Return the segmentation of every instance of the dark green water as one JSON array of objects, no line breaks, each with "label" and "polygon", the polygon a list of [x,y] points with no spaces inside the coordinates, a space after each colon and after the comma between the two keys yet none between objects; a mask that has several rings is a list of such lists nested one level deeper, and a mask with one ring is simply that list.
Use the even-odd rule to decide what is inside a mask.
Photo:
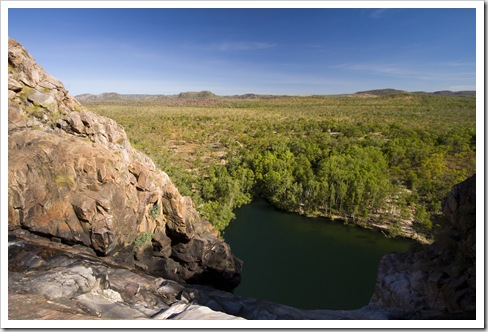
[{"label": "dark green water", "polygon": [[233,253],[244,261],[241,285],[235,290],[235,294],[258,299],[271,301],[305,309],[357,309],[368,304],[374,289],[378,265],[381,257],[386,253],[406,251],[412,242],[405,239],[389,239],[379,232],[348,226],[322,218],[308,218],[294,214],[281,212],[262,200],[258,200],[235,211],[236,219],[225,229],[224,238],[231,246]]}]

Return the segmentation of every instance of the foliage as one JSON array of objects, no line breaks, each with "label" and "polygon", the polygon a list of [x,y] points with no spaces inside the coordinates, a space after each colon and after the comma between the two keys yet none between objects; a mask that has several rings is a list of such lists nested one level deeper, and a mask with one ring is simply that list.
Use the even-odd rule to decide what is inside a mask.
[{"label": "foliage", "polygon": [[149,211],[149,215],[152,219],[156,219],[160,214],[160,206],[156,203],[152,205]]},{"label": "foliage", "polygon": [[433,226],[430,216],[430,213],[426,210],[425,206],[419,206],[416,210],[414,216],[415,217],[414,222],[414,226],[421,231],[424,230],[431,230]]},{"label": "foliage", "polygon": [[149,242],[153,239],[154,235],[153,233],[147,232],[142,232],[135,238],[134,243],[134,249],[137,249],[141,247],[145,244]]},{"label": "foliage", "polygon": [[[168,173],[183,195],[191,195],[201,214],[212,222],[217,229],[223,230],[234,216],[232,211],[259,195],[283,210],[311,215],[340,216],[362,224],[384,220],[399,218],[413,219],[416,228],[427,234],[430,230],[429,219],[440,214],[440,203],[453,185],[473,174],[476,166],[475,97],[418,95],[402,93],[369,98],[358,96],[328,97],[324,96],[259,98],[253,99],[224,97],[200,98],[184,98],[99,102],[85,104],[89,109],[114,119],[124,127],[133,146],[149,155],[161,169]],[[396,216],[388,211],[399,211]]]}]

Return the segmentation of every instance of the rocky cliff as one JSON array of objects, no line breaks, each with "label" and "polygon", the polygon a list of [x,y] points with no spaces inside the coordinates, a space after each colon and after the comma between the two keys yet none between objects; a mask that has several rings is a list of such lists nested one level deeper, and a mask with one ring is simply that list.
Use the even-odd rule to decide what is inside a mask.
[{"label": "rocky cliff", "polygon": [[448,196],[443,202],[443,212],[445,219],[442,231],[437,237],[434,243],[424,249],[402,254],[391,254],[384,256],[380,264],[375,292],[369,305],[380,307],[397,308],[430,311],[435,311],[452,318],[457,317],[474,318],[476,309],[476,177],[474,175],[463,182],[454,186]]},{"label": "rocky cliff", "polygon": [[20,229],[70,245],[81,245],[92,249],[98,256],[107,256],[115,262],[138,267],[150,274],[167,278],[180,282],[206,283],[227,290],[235,288],[240,281],[241,261],[233,256],[229,247],[207,221],[200,219],[190,198],[181,196],[167,174],[157,169],[151,159],[132,148],[122,127],[112,120],[87,111],[73,98],[69,96],[62,83],[45,72],[18,42],[9,38],[8,63],[8,202],[9,230],[13,232]]}]

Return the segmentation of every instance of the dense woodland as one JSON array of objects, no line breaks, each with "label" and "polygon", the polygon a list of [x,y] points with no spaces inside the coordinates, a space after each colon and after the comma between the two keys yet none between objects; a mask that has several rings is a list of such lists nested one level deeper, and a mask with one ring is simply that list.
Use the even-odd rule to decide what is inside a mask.
[{"label": "dense woodland", "polygon": [[441,201],[453,185],[475,173],[476,138],[475,125],[476,115],[475,96],[441,96],[401,93],[382,96],[351,95],[347,96],[261,97],[249,94],[247,98],[219,97],[212,94],[181,95],[174,98],[158,98],[99,100],[83,102],[88,109],[112,118],[124,127],[134,147],[147,153],[161,169],[168,173],[183,195],[191,195],[200,213],[222,232],[234,217],[233,210],[257,197],[262,197],[278,208],[311,216],[324,216],[336,218],[365,227],[383,225],[390,235],[403,235],[405,224],[418,233],[430,237],[440,222]]}]

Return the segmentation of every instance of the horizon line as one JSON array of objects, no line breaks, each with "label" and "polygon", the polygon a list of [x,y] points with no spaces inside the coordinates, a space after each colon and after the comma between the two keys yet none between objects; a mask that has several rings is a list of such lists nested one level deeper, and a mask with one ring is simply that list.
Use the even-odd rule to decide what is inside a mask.
[{"label": "horizon line", "polygon": [[208,92],[216,96],[220,97],[243,96],[247,95],[268,96],[329,96],[346,95],[376,92],[390,90],[399,93],[430,93],[430,94],[442,92],[450,92],[454,93],[465,92],[476,92],[476,89],[469,89],[453,90],[447,89],[431,91],[427,91],[419,90],[413,91],[391,88],[380,88],[376,89],[372,89],[353,92],[331,93],[330,94],[326,93],[321,94],[315,93],[285,94],[287,93],[264,93],[250,92],[231,94],[217,94],[209,90],[192,90],[182,91],[175,93],[124,93],[113,91],[109,91],[98,93],[84,92],[86,93],[74,94],[73,97],[86,95],[99,96],[105,94],[113,94],[133,96],[139,95],[144,96],[177,96],[186,93],[197,93]]}]

